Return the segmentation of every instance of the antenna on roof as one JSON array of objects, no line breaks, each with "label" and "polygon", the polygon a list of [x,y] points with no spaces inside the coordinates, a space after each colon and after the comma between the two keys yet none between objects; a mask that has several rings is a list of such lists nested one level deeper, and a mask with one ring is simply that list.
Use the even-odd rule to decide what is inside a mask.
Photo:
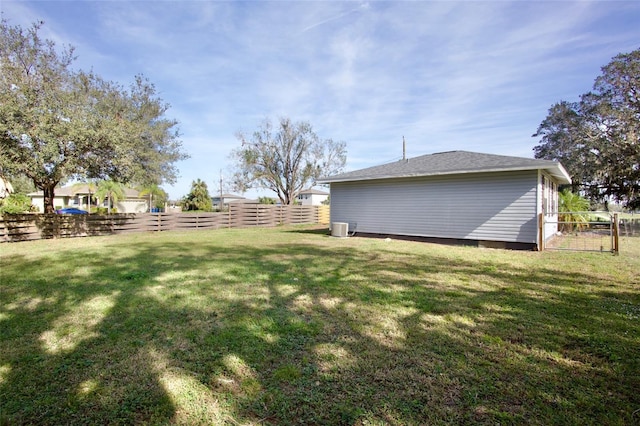
[{"label": "antenna on roof", "polygon": [[406,144],[404,136],[403,137],[403,155],[402,157],[403,161],[406,161]]}]

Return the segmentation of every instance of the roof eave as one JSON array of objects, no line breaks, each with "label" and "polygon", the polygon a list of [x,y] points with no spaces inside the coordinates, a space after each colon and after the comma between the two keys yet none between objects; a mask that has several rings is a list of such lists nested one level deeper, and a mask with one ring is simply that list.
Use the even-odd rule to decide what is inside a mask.
[{"label": "roof eave", "polygon": [[551,175],[557,179],[560,184],[571,184],[572,180],[569,174],[564,167],[560,163],[556,163],[554,168],[546,169]]},{"label": "roof eave", "polygon": [[524,167],[498,168],[491,168],[476,170],[464,170],[424,173],[419,173],[396,175],[384,175],[344,178],[338,178],[334,179],[330,177],[318,180],[319,184],[327,184],[345,182],[365,181],[376,180],[395,179],[421,177],[443,176],[450,175],[472,174],[481,173],[489,173],[513,171],[540,170],[545,170],[550,174],[557,179],[560,184],[571,184],[571,179],[568,173],[559,163],[548,165],[541,165],[538,167],[532,167],[528,166]]}]

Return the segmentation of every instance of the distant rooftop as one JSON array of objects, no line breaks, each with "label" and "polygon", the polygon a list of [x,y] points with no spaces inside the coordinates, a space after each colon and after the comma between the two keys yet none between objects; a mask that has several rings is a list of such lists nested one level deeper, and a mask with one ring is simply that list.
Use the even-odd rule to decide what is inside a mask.
[{"label": "distant rooftop", "polygon": [[[62,187],[55,187],[55,196],[60,197],[72,197],[76,195],[94,195],[97,191],[97,186],[84,183],[79,183]],[[128,187],[124,187],[125,198],[139,198],[140,191]],[[27,194],[28,196],[35,197],[43,197],[45,193],[41,190]]]},{"label": "distant rooftop", "polygon": [[[225,199],[236,199],[241,200],[239,199],[244,199],[246,198],[240,195],[228,193],[225,193],[221,196]],[[212,198],[218,200],[220,199],[220,195],[219,193],[217,194],[212,194]]]},{"label": "distant rooftop", "polygon": [[320,190],[312,188],[308,189],[305,189],[300,191],[299,194],[319,195],[329,195],[329,192],[327,192]]}]

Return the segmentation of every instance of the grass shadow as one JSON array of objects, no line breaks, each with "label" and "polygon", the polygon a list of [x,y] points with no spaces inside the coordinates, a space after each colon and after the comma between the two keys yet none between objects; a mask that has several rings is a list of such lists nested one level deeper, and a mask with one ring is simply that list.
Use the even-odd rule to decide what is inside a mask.
[{"label": "grass shadow", "polygon": [[626,289],[620,277],[589,268],[561,271],[561,261],[544,266],[540,254],[491,252],[465,248],[441,249],[419,244],[398,247],[379,241],[337,241],[317,232],[292,230],[208,232],[212,239],[201,239],[192,234],[103,239],[104,244],[37,255],[3,256],[0,320],[0,404],[2,415],[15,424],[107,423],[421,424],[430,423],[557,423],[630,423],[638,401],[638,324],[630,321],[640,305],[637,287]]}]

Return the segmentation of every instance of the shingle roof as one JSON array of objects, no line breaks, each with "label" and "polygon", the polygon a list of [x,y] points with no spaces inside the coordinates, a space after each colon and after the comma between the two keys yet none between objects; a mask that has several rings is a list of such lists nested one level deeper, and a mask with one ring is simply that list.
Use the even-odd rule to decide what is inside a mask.
[{"label": "shingle roof", "polygon": [[426,155],[335,175],[321,178],[317,183],[325,183],[381,179],[459,174],[543,169],[552,175],[562,184],[570,183],[571,179],[566,171],[559,162],[546,160],[478,153],[465,151],[451,151]]}]

